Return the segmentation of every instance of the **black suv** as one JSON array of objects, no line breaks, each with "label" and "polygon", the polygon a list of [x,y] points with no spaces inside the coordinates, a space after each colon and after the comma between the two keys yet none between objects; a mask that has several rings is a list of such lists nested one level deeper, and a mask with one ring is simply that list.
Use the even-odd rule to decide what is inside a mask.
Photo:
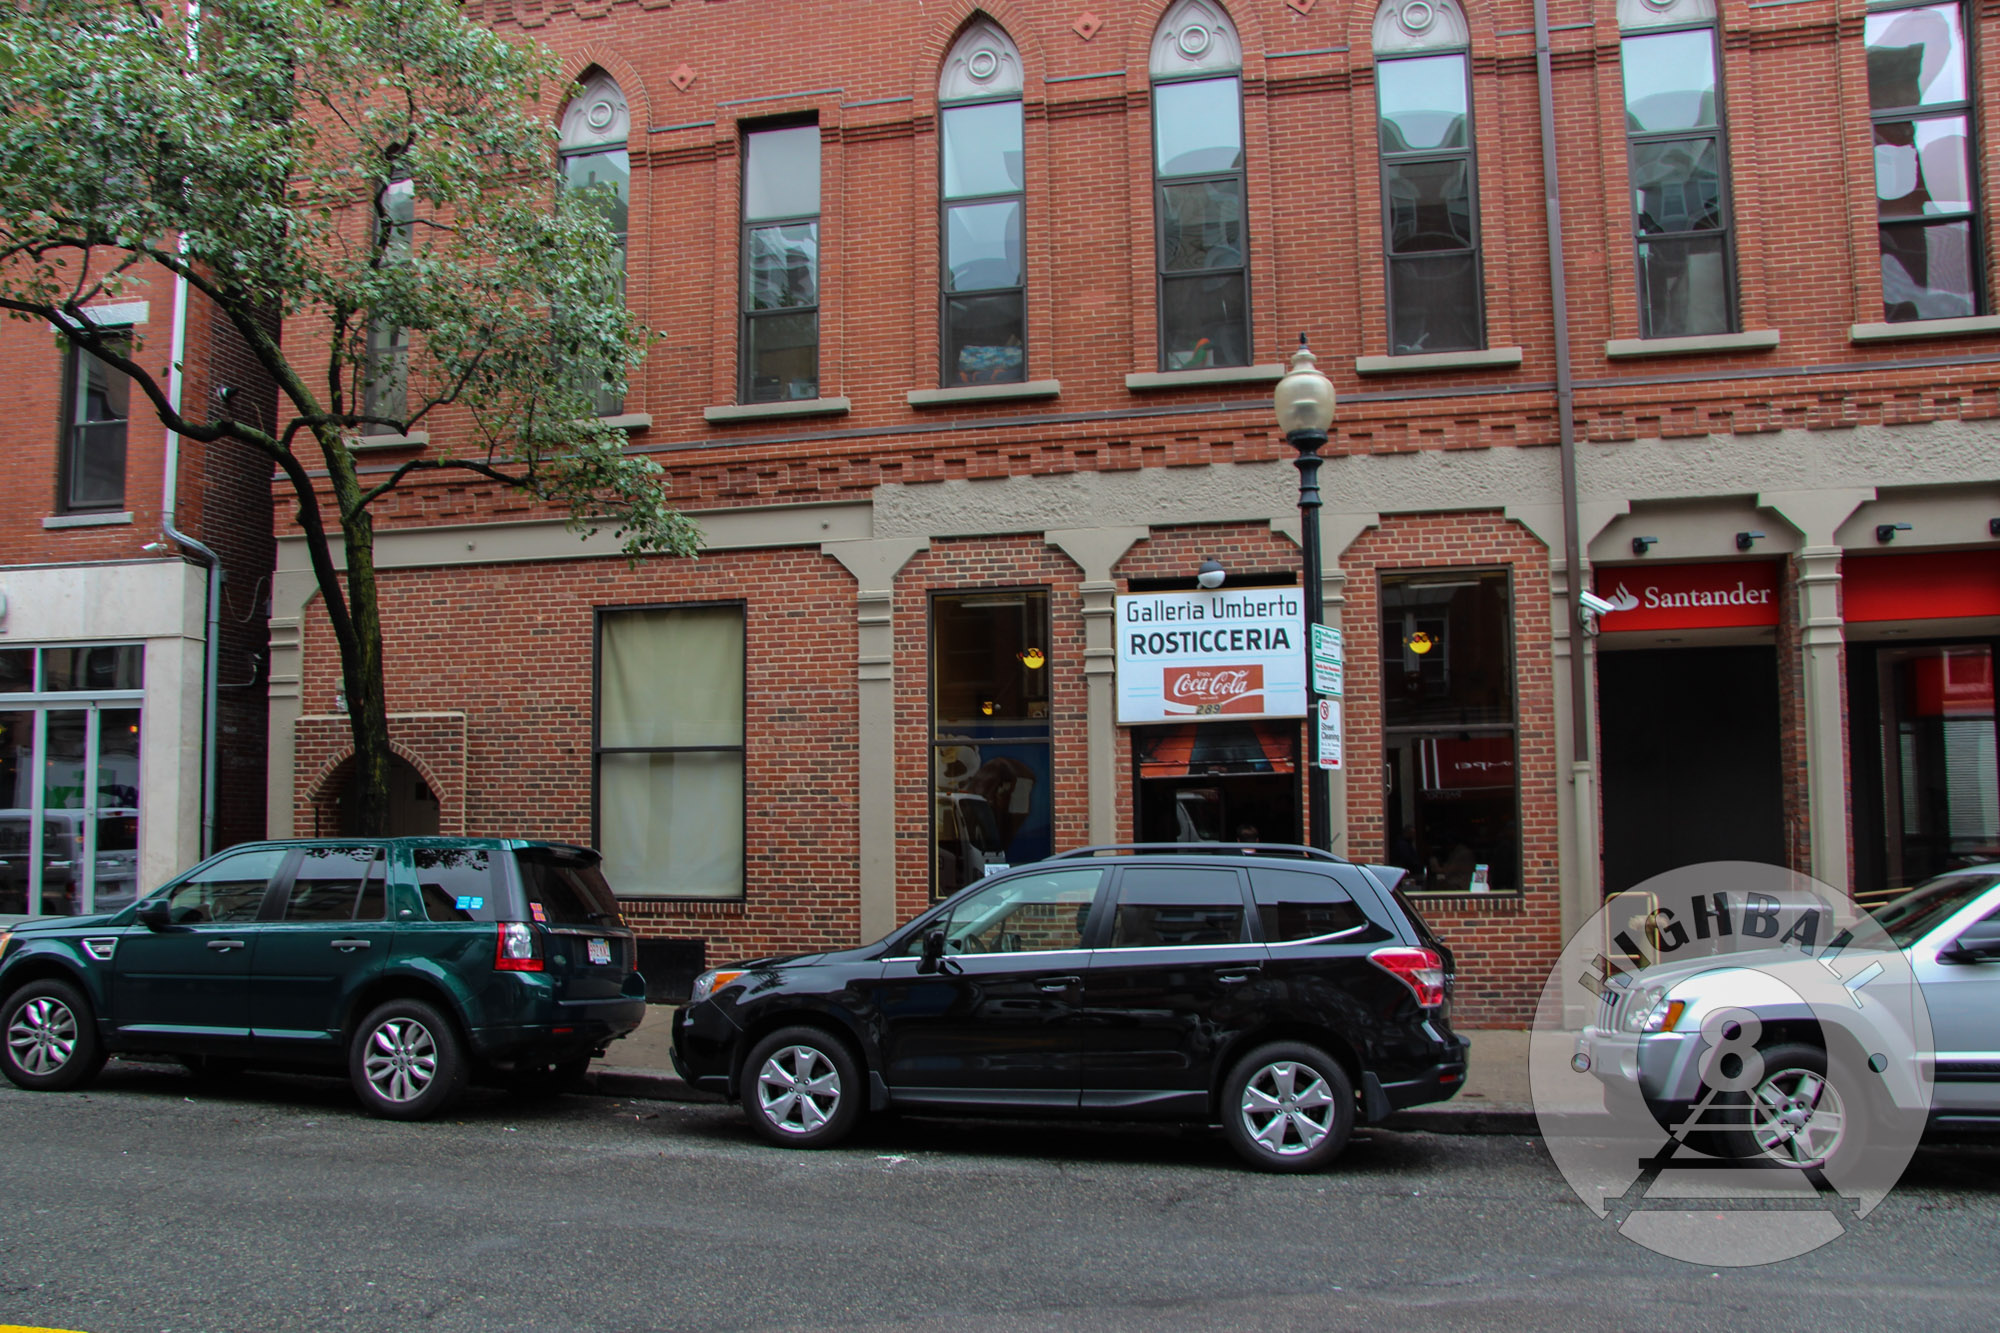
[{"label": "black suv", "polygon": [[1301,846],[1130,844],[1080,849],[978,881],[876,944],[832,953],[760,960],[706,973],[674,1020],[673,1061],[688,1082],[740,1101],[760,1135],[779,1145],[827,1146],[849,1133],[865,1110],[913,1109],[1219,1121],[1233,1146],[1258,1168],[1311,1171],[1340,1153],[1355,1121],[1376,1122],[1398,1108],[1450,1098],[1463,1083],[1468,1043],[1449,1028],[1453,958],[1396,887],[1402,870],[1358,865]]},{"label": "black suv", "polygon": [[57,1090],[84,1085],[112,1052],[170,1055],[209,1071],[250,1064],[345,1067],[363,1104],[379,1115],[411,1120],[439,1113],[475,1073],[499,1076],[526,1093],[552,1091],[580,1078],[592,1055],[638,1026],[646,1010],[634,936],[624,925],[592,850],[565,845],[492,839],[411,838],[249,843],[214,856],[147,897],[114,914],[36,921],[0,934],[0,1072],[24,1089]]}]

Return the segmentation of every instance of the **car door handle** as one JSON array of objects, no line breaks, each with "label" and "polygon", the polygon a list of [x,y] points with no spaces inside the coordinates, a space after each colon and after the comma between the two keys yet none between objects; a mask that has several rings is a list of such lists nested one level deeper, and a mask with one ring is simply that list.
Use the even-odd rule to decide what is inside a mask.
[{"label": "car door handle", "polygon": [[246,947],[246,941],[239,939],[218,939],[207,941],[207,949],[221,951]]},{"label": "car door handle", "polygon": [[1240,984],[1248,981],[1261,972],[1261,967],[1249,966],[1220,971],[1215,975],[1219,984],[1230,985]]},{"label": "car door handle", "polygon": [[346,952],[352,952],[357,949],[366,949],[372,947],[372,941],[367,939],[337,939],[330,942],[330,947]]},{"label": "car door handle", "polygon": [[1080,983],[1081,977],[1074,975],[1039,977],[1035,983],[1040,989],[1051,992],[1063,990]]}]

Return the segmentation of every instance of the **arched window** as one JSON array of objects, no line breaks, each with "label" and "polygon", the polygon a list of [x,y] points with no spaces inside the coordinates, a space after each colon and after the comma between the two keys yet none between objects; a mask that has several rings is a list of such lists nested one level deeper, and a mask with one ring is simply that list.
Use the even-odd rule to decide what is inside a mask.
[{"label": "arched window", "polygon": [[947,54],[940,79],[940,186],[942,384],[1007,383],[1026,379],[1024,222],[1025,194],[1021,61],[1016,47],[1001,29],[983,17],[967,27]]},{"label": "arched window", "polygon": [[1737,328],[1724,118],[1718,56],[1718,33],[1713,0],[1618,0],[1642,337],[1653,338],[1733,332]]},{"label": "arched window", "polygon": [[1160,369],[1166,371],[1249,364],[1252,339],[1249,306],[1240,41],[1226,14],[1208,0],[1180,0],[1164,17],[1153,39],[1150,60],[1154,131]]},{"label": "arched window", "polygon": [[1387,0],[1378,11],[1373,30],[1378,107],[1389,340],[1393,355],[1481,349],[1484,345],[1483,298],[1466,19],[1452,0]]},{"label": "arched window", "polygon": [[1875,9],[1865,17],[1865,41],[1873,134],[1884,316],[1889,322],[1973,316],[1981,314],[1984,283],[1981,272],[1968,41],[1964,12],[1954,3]]},{"label": "arched window", "polygon": [[[581,88],[566,106],[560,124],[559,151],[564,180],[569,188],[608,187],[602,194],[605,217],[617,245],[612,280],[622,300],[625,289],[630,170],[627,148],[629,113],[626,101],[615,80],[600,70],[594,70],[582,81]],[[615,388],[604,382],[601,372],[591,373],[600,416],[613,416],[623,412],[623,398]]]}]

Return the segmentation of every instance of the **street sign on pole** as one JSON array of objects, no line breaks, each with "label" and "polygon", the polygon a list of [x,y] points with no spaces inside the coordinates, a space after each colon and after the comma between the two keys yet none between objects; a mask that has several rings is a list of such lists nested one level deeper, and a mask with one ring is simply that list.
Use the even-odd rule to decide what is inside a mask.
[{"label": "street sign on pole", "polygon": [[1318,701],[1318,767],[1330,770],[1341,768],[1342,735],[1341,700],[1333,698],[1323,698]]},{"label": "street sign on pole", "polygon": [[1342,634],[1340,629],[1314,623],[1311,627],[1311,663],[1312,689],[1316,694],[1340,697],[1344,692],[1344,672]]}]

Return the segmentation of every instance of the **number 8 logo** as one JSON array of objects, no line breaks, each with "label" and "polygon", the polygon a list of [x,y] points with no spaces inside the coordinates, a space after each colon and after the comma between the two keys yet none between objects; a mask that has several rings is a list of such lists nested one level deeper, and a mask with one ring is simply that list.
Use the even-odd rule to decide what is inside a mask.
[{"label": "number 8 logo", "polygon": [[[1761,1035],[1761,1022],[1753,1012],[1739,1007],[1726,1007],[1712,1012],[1703,1021],[1699,1030],[1705,1044],[1698,1065],[1702,1082],[1712,1090],[1722,1092],[1749,1092],[1763,1081],[1765,1061],[1755,1046]],[[1723,1057],[1733,1054],[1739,1058],[1738,1072],[1732,1076],[1723,1072]],[[1737,1029],[1734,1036],[1726,1035],[1724,1030],[1732,1025]]]}]

